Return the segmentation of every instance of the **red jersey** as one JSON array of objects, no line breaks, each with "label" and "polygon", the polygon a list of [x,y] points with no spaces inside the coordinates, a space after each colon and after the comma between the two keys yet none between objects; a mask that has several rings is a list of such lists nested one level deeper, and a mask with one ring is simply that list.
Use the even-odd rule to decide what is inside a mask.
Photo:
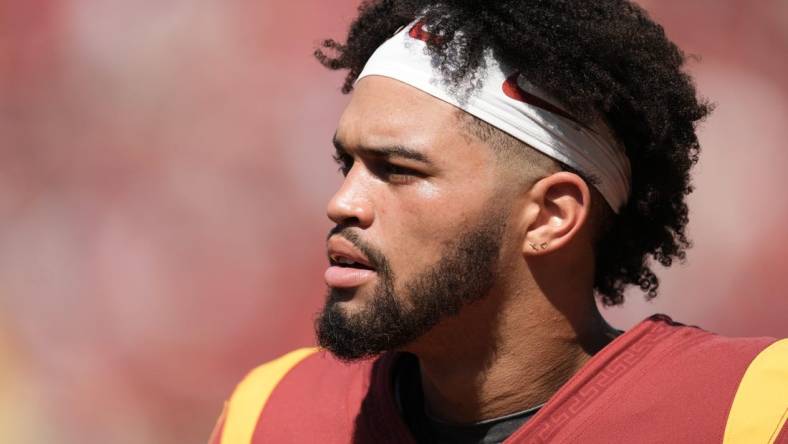
[{"label": "red jersey", "polygon": [[[674,323],[667,316],[655,315],[617,338],[593,357],[529,420],[506,440],[506,444],[529,443],[773,443],[788,444],[788,339],[779,341],[772,338],[725,338],[697,328]],[[351,364],[342,363],[325,352],[314,349],[300,349],[256,369],[242,381],[228,402],[210,444],[311,443],[415,443],[402,419],[394,398],[391,370],[398,353],[386,353],[375,359]]]}]

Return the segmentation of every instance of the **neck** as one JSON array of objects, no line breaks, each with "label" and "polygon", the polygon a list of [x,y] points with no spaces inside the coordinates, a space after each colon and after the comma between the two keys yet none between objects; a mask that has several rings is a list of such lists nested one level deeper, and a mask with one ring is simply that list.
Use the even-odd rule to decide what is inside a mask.
[{"label": "neck", "polygon": [[534,289],[503,298],[503,292],[466,307],[457,317],[446,320],[434,328],[430,335],[408,349],[419,357],[423,391],[428,410],[432,416],[450,423],[463,424],[499,417],[543,404],[554,393],[595,353],[612,339],[613,331],[602,318],[597,309],[591,292],[582,299],[589,302],[579,304],[576,293],[571,299],[571,312],[565,313],[555,305],[555,300]]}]

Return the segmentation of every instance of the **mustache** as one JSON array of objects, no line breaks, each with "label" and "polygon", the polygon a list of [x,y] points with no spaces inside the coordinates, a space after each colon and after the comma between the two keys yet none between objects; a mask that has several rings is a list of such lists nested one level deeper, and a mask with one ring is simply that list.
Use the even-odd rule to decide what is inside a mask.
[{"label": "mustache", "polygon": [[359,234],[351,227],[337,225],[329,230],[326,241],[335,235],[342,237],[350,242],[360,251],[366,256],[372,266],[376,269],[388,269],[388,262],[384,255],[379,250],[363,240]]}]

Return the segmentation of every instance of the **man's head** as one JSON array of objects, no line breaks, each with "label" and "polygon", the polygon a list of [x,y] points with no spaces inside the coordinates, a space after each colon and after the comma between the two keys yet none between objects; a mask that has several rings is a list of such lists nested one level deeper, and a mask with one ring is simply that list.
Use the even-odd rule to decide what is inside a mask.
[{"label": "man's head", "polygon": [[329,301],[318,322],[318,340],[338,356],[351,359],[401,347],[425,333],[445,317],[456,315],[464,305],[482,298],[496,286],[504,286],[526,254],[536,253],[530,245],[540,245],[539,254],[570,241],[580,227],[587,211],[589,190],[578,176],[566,172],[562,177],[555,162],[477,121],[455,107],[403,83],[385,77],[373,76],[361,80],[339,123],[335,138],[336,158],[346,179],[328,205],[328,215],[336,225],[329,236],[329,252],[333,265],[325,276],[330,287]]},{"label": "man's head", "polygon": [[683,57],[641,10],[624,1],[577,1],[485,2],[365,2],[344,46],[329,41],[324,45],[340,52],[334,59],[318,51],[318,58],[332,69],[350,69],[344,90],[349,91],[373,51],[399,28],[420,16],[441,39],[427,46],[437,67],[458,91],[476,86],[485,50],[491,49],[495,56],[554,97],[581,121],[603,118],[626,148],[633,169],[630,199],[615,218],[590,181],[492,127],[415,88],[381,76],[361,78],[336,132],[337,157],[347,178],[329,205],[329,217],[338,225],[328,247],[337,260],[359,260],[376,270],[355,270],[335,265],[326,275],[331,291],[327,305],[318,322],[318,335],[324,345],[349,359],[403,346],[467,304],[529,272],[528,255],[554,255],[590,271],[590,283],[608,304],[619,303],[626,284],[636,283],[653,297],[659,284],[646,262],[649,255],[666,264],[685,255],[686,195],[690,190],[688,172],[698,153],[693,124],[707,113],[707,106],[698,102],[689,79],[680,70]]}]

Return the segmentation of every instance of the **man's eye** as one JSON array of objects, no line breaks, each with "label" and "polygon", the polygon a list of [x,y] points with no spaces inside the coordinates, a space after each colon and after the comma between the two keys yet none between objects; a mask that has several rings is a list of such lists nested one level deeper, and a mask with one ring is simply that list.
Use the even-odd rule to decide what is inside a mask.
[{"label": "man's eye", "polygon": [[332,157],[338,166],[338,170],[343,176],[347,176],[347,175],[352,167],[354,161],[352,157],[346,154],[334,154]]},{"label": "man's eye", "polygon": [[412,175],[416,172],[408,168],[397,165],[391,164],[386,164],[385,169],[384,167],[385,172],[389,175]]},{"label": "man's eye", "polygon": [[374,166],[373,169],[378,176],[391,183],[402,184],[410,183],[419,177],[423,177],[423,175],[417,171],[410,168],[384,161]]}]

